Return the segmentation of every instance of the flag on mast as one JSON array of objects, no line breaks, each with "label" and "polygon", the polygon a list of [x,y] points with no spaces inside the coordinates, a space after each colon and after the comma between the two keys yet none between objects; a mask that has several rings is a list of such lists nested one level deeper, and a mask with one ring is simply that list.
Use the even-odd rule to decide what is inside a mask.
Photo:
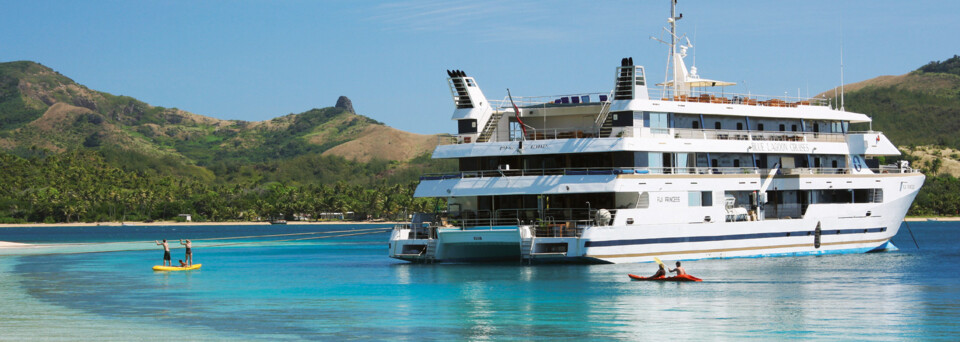
[{"label": "flag on mast", "polygon": [[515,116],[521,128],[523,135],[522,139],[525,139],[526,135],[526,126],[522,121],[520,117],[520,112],[518,108],[514,102],[510,93],[509,89],[507,89],[509,98],[512,106],[515,112]]}]

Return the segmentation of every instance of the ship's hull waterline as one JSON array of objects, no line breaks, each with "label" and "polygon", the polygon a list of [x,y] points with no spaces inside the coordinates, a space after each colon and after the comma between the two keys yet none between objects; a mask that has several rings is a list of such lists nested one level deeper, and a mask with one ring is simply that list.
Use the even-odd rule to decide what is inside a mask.
[{"label": "ship's hull waterline", "polygon": [[[531,239],[533,226],[505,226],[462,229],[452,228],[438,228],[434,239],[408,239],[410,228],[395,230],[390,242],[391,256],[411,262],[514,262],[547,263],[628,263],[651,262],[656,258],[677,260],[715,259],[749,257],[788,256],[859,253],[897,249],[889,242],[898,232],[900,225],[924,178],[922,174],[906,174],[901,177],[882,177],[892,190],[885,192],[888,200],[882,203],[811,205],[804,216],[800,218],[737,222],[709,222],[678,224],[592,226],[584,229],[579,237],[538,237]],[[424,253],[401,253],[405,248],[422,252],[431,240],[435,243],[431,257]],[[533,244],[524,256],[524,237]],[[899,184],[917,184],[904,187]]]}]

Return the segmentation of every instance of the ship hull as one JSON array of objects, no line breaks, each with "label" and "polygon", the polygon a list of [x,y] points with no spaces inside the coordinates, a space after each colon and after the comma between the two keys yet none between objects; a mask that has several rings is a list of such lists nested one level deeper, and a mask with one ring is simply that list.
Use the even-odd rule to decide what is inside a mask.
[{"label": "ship hull", "polygon": [[[923,175],[915,174],[896,178],[884,177],[886,200],[882,203],[863,203],[811,205],[802,218],[779,219],[739,222],[704,222],[640,225],[585,226],[576,237],[560,232],[554,236],[534,233],[538,227],[521,225],[470,229],[444,228],[438,229],[436,239],[406,239],[410,234],[397,229],[391,239],[391,257],[414,262],[498,262],[507,261],[537,263],[625,263],[652,262],[655,257],[674,260],[684,260],[861,253],[896,249],[889,241],[897,234],[903,219],[923,181]],[[433,250],[419,249],[422,253],[401,253],[407,245],[428,245],[433,241]],[[901,184],[914,184],[906,188]],[[660,215],[672,215],[666,211]]]}]

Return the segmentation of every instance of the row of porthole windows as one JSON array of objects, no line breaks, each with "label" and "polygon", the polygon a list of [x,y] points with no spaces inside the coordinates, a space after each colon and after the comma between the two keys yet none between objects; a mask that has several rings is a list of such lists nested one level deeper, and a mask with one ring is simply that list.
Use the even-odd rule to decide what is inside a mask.
[{"label": "row of porthole windows", "polygon": [[[692,129],[699,129],[700,124],[699,121],[692,121]],[[757,131],[764,131],[764,123],[757,123]],[[714,129],[720,130],[722,127],[721,122],[717,121],[714,126]],[[743,130],[743,123],[738,122],[736,125],[736,130]],[[813,129],[814,132],[819,132],[819,124],[814,122]],[[779,124],[779,131],[786,131],[786,124]],[[794,123],[791,127],[791,131],[798,132],[798,126]]]}]

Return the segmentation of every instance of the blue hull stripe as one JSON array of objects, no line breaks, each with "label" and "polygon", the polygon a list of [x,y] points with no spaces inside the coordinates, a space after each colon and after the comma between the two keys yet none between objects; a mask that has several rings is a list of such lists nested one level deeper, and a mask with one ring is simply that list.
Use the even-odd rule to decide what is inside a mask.
[{"label": "blue hull stripe", "polygon": [[[812,230],[807,231],[782,232],[770,233],[739,234],[731,235],[707,236],[674,237],[624,240],[594,241],[589,241],[585,242],[585,247],[604,247],[634,245],[657,244],[696,242],[722,241],[788,237],[795,236],[813,236],[815,232]],[[888,228],[883,227],[879,228],[854,229],[822,230],[820,236],[832,235],[885,232]]]}]

